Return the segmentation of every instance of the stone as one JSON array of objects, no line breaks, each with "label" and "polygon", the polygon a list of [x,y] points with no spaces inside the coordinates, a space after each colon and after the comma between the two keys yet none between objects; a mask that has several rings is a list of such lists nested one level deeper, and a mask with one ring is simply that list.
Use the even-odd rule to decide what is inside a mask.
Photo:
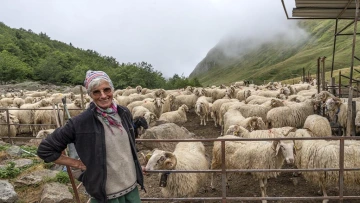
[{"label": "stone", "polygon": [[17,201],[18,200],[18,196],[14,189],[14,187],[6,180],[0,180],[0,202],[13,203]]},{"label": "stone", "polygon": [[10,147],[6,150],[7,154],[11,156],[12,157],[17,157],[21,156],[22,152],[20,147],[15,145],[14,145]]},{"label": "stone", "polygon": [[19,177],[15,182],[15,187],[25,186],[34,185],[40,184],[41,181],[45,180],[45,178],[54,178],[59,171],[54,171],[46,169],[42,169],[44,170],[35,171],[29,174],[24,175]]},{"label": "stone", "polygon": [[64,203],[73,202],[73,196],[69,191],[68,187],[65,185],[55,182],[51,183],[48,183],[44,185],[44,189],[41,196],[40,203],[57,203],[59,202]]}]

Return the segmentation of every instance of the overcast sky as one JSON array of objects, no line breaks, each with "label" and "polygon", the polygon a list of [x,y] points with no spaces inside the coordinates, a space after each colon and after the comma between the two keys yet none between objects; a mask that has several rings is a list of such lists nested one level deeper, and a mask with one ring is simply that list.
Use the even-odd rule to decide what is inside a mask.
[{"label": "overcast sky", "polygon": [[[51,38],[67,43],[71,43],[76,47],[95,50],[102,55],[111,56],[121,63],[145,61],[152,64],[155,70],[162,72],[167,77],[171,77],[176,73],[187,77],[194,69],[197,64],[206,56],[207,52],[221,40],[228,36],[233,36],[245,39],[250,37],[263,38],[267,36],[274,36],[278,33],[294,28],[295,21],[287,20],[280,0],[135,0],[1,0],[0,7],[0,21],[13,28],[31,29],[35,33],[45,32]],[[288,12],[290,16],[295,0],[285,0],[285,4],[289,7]]]}]

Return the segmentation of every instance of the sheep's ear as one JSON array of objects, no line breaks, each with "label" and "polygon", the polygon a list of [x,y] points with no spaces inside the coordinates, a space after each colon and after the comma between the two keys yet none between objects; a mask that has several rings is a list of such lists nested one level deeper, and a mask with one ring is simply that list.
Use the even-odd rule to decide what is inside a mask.
[{"label": "sheep's ear", "polygon": [[275,156],[277,156],[280,149],[280,141],[279,140],[275,140],[274,142],[273,140],[273,148],[275,151]]},{"label": "sheep's ear", "polygon": [[169,152],[165,152],[165,155],[166,159],[164,163],[165,168],[169,170],[170,170],[174,169],[177,163],[177,161],[176,157],[173,153]]}]

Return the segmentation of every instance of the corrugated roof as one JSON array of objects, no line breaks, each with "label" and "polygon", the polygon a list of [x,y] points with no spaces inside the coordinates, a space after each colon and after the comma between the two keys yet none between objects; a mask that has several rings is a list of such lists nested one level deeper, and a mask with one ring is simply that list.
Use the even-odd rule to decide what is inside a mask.
[{"label": "corrugated roof", "polygon": [[292,18],[310,18],[331,19],[355,19],[355,13],[356,7],[355,0],[295,0],[295,7],[292,11]]}]

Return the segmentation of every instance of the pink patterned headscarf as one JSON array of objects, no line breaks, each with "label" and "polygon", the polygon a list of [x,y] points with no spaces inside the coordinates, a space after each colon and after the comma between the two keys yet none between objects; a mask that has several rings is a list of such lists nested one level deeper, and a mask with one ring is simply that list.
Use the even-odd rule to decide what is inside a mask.
[{"label": "pink patterned headscarf", "polygon": [[108,83],[109,81],[110,86],[113,88],[113,84],[111,80],[107,74],[106,73],[102,71],[98,71],[88,70],[86,73],[86,75],[84,83],[85,88],[88,89],[88,88],[90,84],[94,79],[99,78],[106,80]]}]

